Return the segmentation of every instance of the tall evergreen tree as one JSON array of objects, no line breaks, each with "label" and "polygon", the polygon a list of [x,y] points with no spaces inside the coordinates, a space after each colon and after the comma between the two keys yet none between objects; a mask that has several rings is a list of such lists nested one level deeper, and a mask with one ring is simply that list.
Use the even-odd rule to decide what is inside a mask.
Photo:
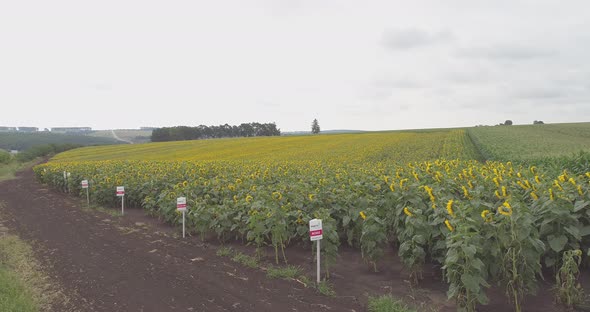
[{"label": "tall evergreen tree", "polygon": [[314,119],[312,123],[312,134],[319,134],[320,132],[320,127],[317,119]]}]

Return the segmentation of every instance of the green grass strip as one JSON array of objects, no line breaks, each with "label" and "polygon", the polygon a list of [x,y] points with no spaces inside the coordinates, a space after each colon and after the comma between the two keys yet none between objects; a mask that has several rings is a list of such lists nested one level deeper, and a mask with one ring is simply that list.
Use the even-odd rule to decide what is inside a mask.
[{"label": "green grass strip", "polygon": [[0,265],[0,311],[11,312],[20,312],[39,311],[38,307],[33,298],[33,295],[26,288],[21,281],[17,278],[16,274],[8,270],[4,265]]},{"label": "green grass strip", "polygon": [[39,263],[36,259],[31,246],[16,236],[0,233],[0,311],[49,311],[53,310],[53,305],[58,303],[62,306],[68,306],[70,302],[61,289],[52,282]]}]

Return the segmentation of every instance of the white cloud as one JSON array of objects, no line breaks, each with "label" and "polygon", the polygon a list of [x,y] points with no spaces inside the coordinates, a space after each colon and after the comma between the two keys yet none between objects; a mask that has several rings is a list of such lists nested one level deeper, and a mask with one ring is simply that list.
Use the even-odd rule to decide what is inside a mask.
[{"label": "white cloud", "polygon": [[408,50],[410,49],[424,47],[451,42],[454,38],[452,33],[448,31],[442,31],[431,33],[418,29],[404,29],[400,30],[386,30],[383,34],[382,43],[386,48],[394,50]]},{"label": "white cloud", "polygon": [[497,44],[497,45],[485,47],[475,47],[459,51],[458,56],[462,57],[485,58],[492,60],[505,60],[517,62],[538,59],[557,57],[558,52],[553,50],[549,47],[535,47],[518,44]]}]

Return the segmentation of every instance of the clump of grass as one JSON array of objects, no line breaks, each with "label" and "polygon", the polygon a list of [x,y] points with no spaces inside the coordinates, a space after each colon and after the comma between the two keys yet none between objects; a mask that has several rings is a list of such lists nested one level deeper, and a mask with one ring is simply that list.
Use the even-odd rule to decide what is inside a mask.
[{"label": "clump of grass", "polygon": [[27,311],[52,310],[53,303],[59,303],[65,305],[69,305],[69,300],[65,295],[49,278],[43,271],[41,266],[35,258],[31,246],[13,235],[2,235],[0,238],[0,290],[7,290],[5,291],[0,291],[0,311]]},{"label": "clump of grass", "polygon": [[37,311],[39,310],[37,305],[33,298],[32,294],[25,288],[23,284],[15,275],[3,267],[5,266],[0,266],[0,289],[2,290],[0,293],[0,311],[21,311],[26,312],[31,311]]},{"label": "clump of grass", "polygon": [[308,288],[311,284],[312,286],[312,281],[309,277],[305,275],[300,275],[297,280],[304,285],[304,287]]},{"label": "clump of grass", "polygon": [[12,160],[7,163],[1,163],[0,166],[0,181],[10,180],[15,178],[15,174],[21,170],[31,167],[37,162],[36,160],[23,163],[19,162],[15,160]]},{"label": "clump of grass", "polygon": [[236,252],[232,258],[232,261],[240,263],[245,266],[252,268],[257,268],[259,265],[257,259],[254,257],[246,255],[240,252]]},{"label": "clump of grass", "polygon": [[301,271],[299,267],[289,265],[285,267],[272,267],[272,266],[267,269],[267,277],[272,278],[294,279],[301,274]]},{"label": "clump of grass", "polygon": [[330,297],[334,297],[336,294],[336,293],[333,289],[332,285],[326,281],[322,281],[317,285],[317,289],[322,295]]},{"label": "clump of grass", "polygon": [[233,253],[233,249],[230,247],[221,247],[217,250],[216,255],[222,257],[227,257],[232,255]]},{"label": "clump of grass", "polygon": [[120,217],[122,216],[120,211],[119,210],[109,209],[102,207],[97,207],[96,210],[101,212],[104,213],[108,214],[111,216],[116,217]]},{"label": "clump of grass", "polygon": [[387,295],[376,297],[369,297],[368,302],[368,311],[371,312],[417,312],[409,308],[401,300],[397,300],[392,297],[393,296]]},{"label": "clump of grass", "polygon": [[0,164],[0,181],[9,180],[14,178],[15,174],[18,169],[18,165],[14,162],[7,164]]}]

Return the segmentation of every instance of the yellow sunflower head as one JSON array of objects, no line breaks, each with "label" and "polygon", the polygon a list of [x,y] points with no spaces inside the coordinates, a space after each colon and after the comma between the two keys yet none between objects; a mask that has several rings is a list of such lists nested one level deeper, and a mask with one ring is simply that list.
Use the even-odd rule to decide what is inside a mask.
[{"label": "yellow sunflower head", "polygon": [[452,206],[453,206],[453,200],[451,200],[453,199],[449,200],[447,204],[446,209],[450,216],[451,215],[452,217],[456,217],[455,216]]},{"label": "yellow sunflower head", "polygon": [[[498,212],[503,215],[507,216],[511,216],[513,211],[510,205],[504,205],[504,204],[498,207]],[[507,203],[506,201],[505,204]]]},{"label": "yellow sunflower head", "polygon": [[490,211],[491,210],[483,210],[481,214],[482,219],[487,223],[492,221],[492,215]]},{"label": "yellow sunflower head", "polygon": [[406,215],[410,217],[414,216],[413,215],[413,213],[411,213],[408,207],[405,207],[403,210]]},{"label": "yellow sunflower head", "polygon": [[445,219],[444,224],[445,222],[446,227],[448,228],[450,232],[453,232],[454,231],[454,227],[453,227],[448,219]]}]

